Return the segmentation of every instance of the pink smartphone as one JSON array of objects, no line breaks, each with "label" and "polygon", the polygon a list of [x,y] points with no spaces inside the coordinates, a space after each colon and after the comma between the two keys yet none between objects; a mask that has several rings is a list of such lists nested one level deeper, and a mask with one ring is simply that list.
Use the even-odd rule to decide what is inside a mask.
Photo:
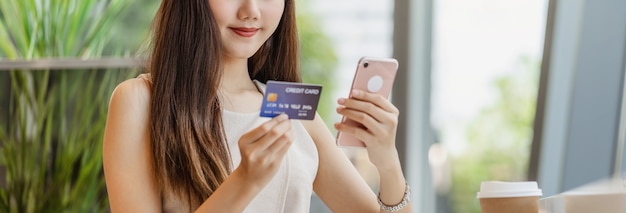
[{"label": "pink smartphone", "polygon": [[[386,98],[389,97],[397,70],[398,66],[397,60],[392,58],[383,58],[363,57],[359,60],[352,84],[350,93],[351,95],[353,89],[357,89],[379,94]],[[337,143],[339,146],[362,147],[366,147],[363,142],[349,134],[343,134],[342,132],[338,132],[337,137]],[[349,125],[362,127],[361,123],[343,117],[341,122]]]}]

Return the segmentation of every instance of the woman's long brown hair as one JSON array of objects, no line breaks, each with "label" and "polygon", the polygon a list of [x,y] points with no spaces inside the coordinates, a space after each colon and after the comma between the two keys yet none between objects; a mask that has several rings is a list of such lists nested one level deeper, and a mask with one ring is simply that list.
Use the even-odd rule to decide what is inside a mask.
[{"label": "woman's long brown hair", "polygon": [[[176,195],[188,201],[191,208],[195,209],[216,190],[227,177],[232,169],[230,157],[222,122],[221,106],[218,97],[218,88],[222,76],[221,63],[222,49],[219,29],[214,19],[208,0],[163,0],[154,20],[152,36],[152,51],[148,66],[152,79],[150,136],[155,177],[162,190],[171,190]],[[293,0],[285,0],[285,9],[277,30],[248,61],[250,77],[265,82],[269,80],[300,81],[298,58],[299,54],[294,5]]]}]

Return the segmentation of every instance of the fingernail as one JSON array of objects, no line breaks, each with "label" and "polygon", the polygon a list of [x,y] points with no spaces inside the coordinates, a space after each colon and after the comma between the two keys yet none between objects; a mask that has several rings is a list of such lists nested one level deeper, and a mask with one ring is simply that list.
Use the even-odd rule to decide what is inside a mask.
[{"label": "fingernail", "polygon": [[288,119],[288,115],[283,113],[284,114],[280,114],[278,117],[278,120],[281,121]]},{"label": "fingernail", "polygon": [[344,104],[345,102],[345,98],[340,98],[336,101],[340,104]]},{"label": "fingernail", "polygon": [[358,90],[353,90],[352,93],[352,95],[357,97],[360,96],[361,92]]}]

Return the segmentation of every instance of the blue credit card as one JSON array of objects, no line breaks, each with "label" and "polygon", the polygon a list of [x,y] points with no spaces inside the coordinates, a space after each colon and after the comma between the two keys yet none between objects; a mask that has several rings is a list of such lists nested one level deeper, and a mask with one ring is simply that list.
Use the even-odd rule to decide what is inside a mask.
[{"label": "blue credit card", "polygon": [[273,81],[271,80],[266,82],[266,88],[262,105],[260,116],[265,117],[274,117],[283,113],[287,114],[290,119],[314,120],[322,89],[322,85],[277,81]]}]

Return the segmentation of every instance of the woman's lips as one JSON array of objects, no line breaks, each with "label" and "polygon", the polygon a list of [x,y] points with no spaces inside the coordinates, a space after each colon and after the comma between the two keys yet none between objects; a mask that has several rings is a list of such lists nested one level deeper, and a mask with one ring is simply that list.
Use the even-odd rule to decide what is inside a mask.
[{"label": "woman's lips", "polygon": [[258,32],[259,28],[246,28],[240,27],[242,28],[229,28],[234,32],[240,36],[245,37],[251,37],[255,35]]}]

